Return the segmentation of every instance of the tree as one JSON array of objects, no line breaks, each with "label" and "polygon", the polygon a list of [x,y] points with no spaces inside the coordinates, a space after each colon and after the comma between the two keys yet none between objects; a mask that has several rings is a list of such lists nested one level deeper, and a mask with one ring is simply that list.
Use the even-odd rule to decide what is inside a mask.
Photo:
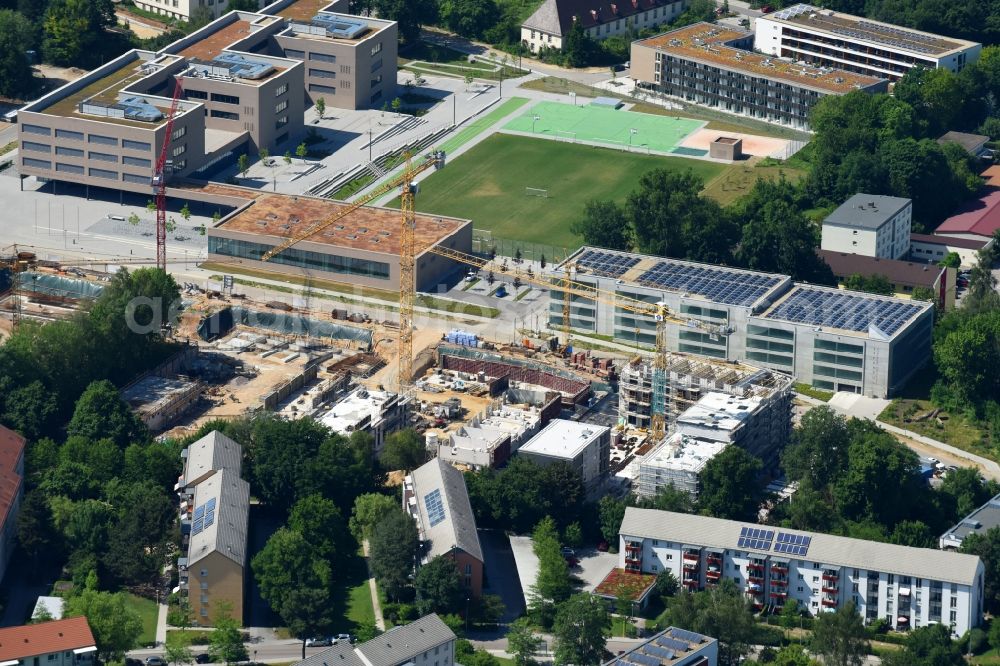
[{"label": "tree", "polygon": [[17,519],[17,540],[27,559],[33,572],[37,573],[40,566],[58,554],[61,546],[61,537],[55,529],[47,499],[42,491],[36,489],[28,492],[23,501]]},{"label": "tree", "polygon": [[194,662],[193,654],[189,647],[181,641],[169,637],[164,646],[165,650],[164,658],[168,664],[190,664]]},{"label": "tree", "polygon": [[293,160],[292,159],[292,155],[290,150],[286,150],[286,151],[283,156],[283,161],[284,161],[286,165],[291,165]]},{"label": "tree", "polygon": [[854,603],[851,601],[835,611],[820,613],[814,622],[811,646],[813,651],[823,656],[825,663],[834,666],[860,666],[864,663],[868,651],[867,636],[863,622]]},{"label": "tree", "polygon": [[398,508],[398,503],[391,497],[377,493],[366,493],[356,498],[349,523],[349,527],[352,534],[359,543],[370,538],[373,528],[384,518]]},{"label": "tree", "polygon": [[958,269],[961,264],[961,259],[959,254],[955,252],[949,252],[943,259],[938,262],[938,266],[947,267]]},{"label": "tree", "polygon": [[238,172],[242,174],[243,178],[246,178],[249,170],[250,164],[248,155],[244,153],[240,155],[237,162],[238,168]]},{"label": "tree", "polygon": [[893,285],[886,276],[879,274],[865,276],[855,273],[845,278],[843,282],[845,289],[883,295],[893,295],[895,290]]},{"label": "tree", "polygon": [[300,533],[316,550],[318,556],[332,562],[338,551],[337,541],[343,537],[344,522],[340,511],[333,501],[318,494],[312,494],[300,500],[293,505],[288,521],[288,528]]},{"label": "tree", "polygon": [[326,103],[324,97],[319,97],[315,103],[315,109],[318,116],[321,120],[325,116]]},{"label": "tree", "polygon": [[559,604],[568,598],[572,592],[572,588],[567,563],[561,552],[556,525],[551,517],[546,516],[536,527],[532,536],[532,547],[538,561],[538,572],[535,583],[530,590],[529,606],[543,626],[548,626],[553,618],[553,613]]},{"label": "tree", "polygon": [[137,226],[141,221],[139,215],[134,212],[130,214],[127,220],[131,226]]},{"label": "tree", "polygon": [[973,533],[964,538],[958,551],[969,554],[977,555],[983,563],[985,568],[984,585],[984,606],[989,613],[996,613],[1000,608],[1000,527],[992,527],[983,534]]},{"label": "tree", "polygon": [[399,113],[402,106],[402,101],[398,96],[391,101],[391,107],[394,113]]},{"label": "tree", "polygon": [[419,435],[411,428],[393,433],[387,437],[380,456],[380,461],[383,467],[388,470],[414,470],[427,460],[427,452],[425,444]]},{"label": "tree", "polygon": [[582,67],[587,65],[598,47],[595,42],[585,31],[580,21],[574,21],[564,39],[562,48],[565,64],[571,67]]},{"label": "tree", "polygon": [[803,415],[798,426],[794,429],[791,441],[782,454],[782,466],[791,480],[808,481],[812,488],[823,489],[846,470],[848,463],[847,455],[851,437],[845,418],[824,405],[810,410]]},{"label": "tree", "polygon": [[693,499],[687,491],[679,489],[672,483],[666,483],[656,489],[656,494],[651,498],[633,498],[632,504],[640,508],[647,508],[680,513],[694,513]]},{"label": "tree", "polygon": [[296,148],[295,153],[297,157],[304,161],[308,153],[308,148],[305,142],[301,142]]},{"label": "tree", "polygon": [[477,39],[482,37],[484,33],[498,21],[500,14],[499,8],[495,0],[448,0],[442,2],[440,11],[442,20],[453,32],[466,37]]},{"label": "tree", "polygon": [[622,501],[614,498],[608,495],[604,495],[598,502],[598,509],[601,533],[608,544],[616,547],[618,542],[618,537],[621,524],[625,514],[626,504]]},{"label": "tree", "polygon": [[432,24],[437,18],[437,3],[433,0],[374,0],[374,7],[379,17],[385,19],[397,22],[401,41],[407,44],[414,42],[419,38],[421,25]]},{"label": "tree", "polygon": [[582,528],[578,522],[575,522],[570,524],[564,529],[563,540],[566,546],[573,548],[577,548],[583,545],[584,538]]},{"label": "tree", "polygon": [[15,98],[27,97],[35,88],[32,69],[26,52],[34,40],[34,30],[30,21],[24,16],[16,12],[4,9],[0,11],[0,95]]},{"label": "tree", "polygon": [[214,632],[210,634],[209,651],[210,657],[213,662],[222,662],[228,665],[248,659],[247,650],[242,640],[238,622],[231,618],[230,611],[226,604],[221,603],[217,606]]},{"label": "tree", "polygon": [[586,244],[609,249],[630,250],[631,244],[628,223],[623,209],[612,201],[603,201],[592,199],[585,204],[583,217],[573,221],[570,227],[571,232],[577,235],[582,236]]},{"label": "tree", "polygon": [[73,416],[67,427],[67,435],[82,437],[89,440],[108,438],[123,450],[129,443],[145,441],[149,436],[148,431],[132,410],[122,399],[119,392],[110,382],[105,380],[91,383],[77,401]]},{"label": "tree", "polygon": [[466,591],[463,585],[461,574],[455,561],[447,557],[437,556],[418,568],[415,579],[416,603],[419,613],[424,616],[431,613],[446,614],[459,612],[466,597]]},{"label": "tree", "polygon": [[285,527],[275,532],[268,540],[266,545],[253,559],[251,563],[262,596],[282,619],[293,634],[302,641],[302,652],[304,660],[306,639],[323,631],[331,631],[333,623],[330,592],[333,576],[330,564],[312,541],[315,535],[304,535],[296,530]]},{"label": "tree", "polygon": [[401,508],[384,517],[373,529],[370,544],[370,562],[372,573],[389,599],[397,599],[404,588],[408,585],[409,577],[414,568],[419,542],[414,520]]},{"label": "tree", "polygon": [[269,157],[269,152],[267,148],[262,147],[259,151],[259,159],[262,164],[267,165]]},{"label": "tree", "polygon": [[914,629],[908,636],[903,650],[890,652],[883,660],[884,666],[960,666],[967,663],[957,642],[953,641],[947,625],[934,624]]},{"label": "tree", "polygon": [[104,28],[115,26],[116,20],[112,0],[51,0],[43,24],[43,51],[46,61],[63,66],[73,65],[89,68],[100,62],[102,55],[107,53],[107,46],[111,41]]},{"label": "tree", "polygon": [[609,616],[604,600],[586,593],[581,593],[571,597],[559,606],[556,613],[553,629],[555,644],[555,664],[589,664],[602,662],[606,641],[610,634]]},{"label": "tree", "polygon": [[474,81],[474,76],[470,73],[466,73],[463,79],[465,84],[465,88],[467,91]]},{"label": "tree", "polygon": [[[318,491],[316,460],[321,446],[330,438],[336,447],[344,449],[341,438],[330,436],[328,429],[311,419],[302,419],[291,421],[271,417],[255,419],[253,423],[253,434],[247,454],[251,461],[250,483],[252,492],[268,505],[281,511],[288,511],[298,499]],[[350,452],[342,451],[349,458]]]},{"label": "tree", "polygon": [[928,287],[918,286],[913,288],[911,295],[912,300],[933,302],[937,302],[937,295],[933,289]]},{"label": "tree", "polygon": [[759,477],[762,466],[761,461],[740,447],[730,446],[714,457],[707,463],[699,475],[700,490],[698,500],[700,510],[707,515],[735,520],[755,521],[764,495],[764,487]]},{"label": "tree", "polygon": [[534,663],[534,656],[542,646],[543,640],[534,633],[531,621],[526,617],[520,617],[509,625],[507,636],[507,651],[514,656],[516,666],[528,666]]},{"label": "tree", "polygon": [[669,569],[665,569],[657,574],[654,585],[657,593],[660,597],[665,599],[674,596],[677,592],[679,588],[679,584],[674,574]]},{"label": "tree", "polygon": [[85,588],[80,594],[65,599],[64,617],[85,616],[93,634],[98,651],[97,655],[103,663],[122,660],[126,651],[133,649],[142,630],[142,620],[138,613],[128,605],[124,593],[113,594]]},{"label": "tree", "polygon": [[186,201],[183,206],[180,210],[180,214],[182,218],[186,222],[190,221],[191,215],[191,211],[188,203]]}]

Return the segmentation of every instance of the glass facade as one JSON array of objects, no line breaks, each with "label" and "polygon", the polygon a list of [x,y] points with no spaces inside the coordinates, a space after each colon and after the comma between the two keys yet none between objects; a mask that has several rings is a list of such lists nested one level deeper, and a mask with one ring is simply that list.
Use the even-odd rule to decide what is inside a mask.
[{"label": "glass facade", "polygon": [[[331,254],[307,251],[296,248],[291,248],[271,259],[275,263],[333,273],[355,275],[387,280],[390,274],[389,263]],[[274,246],[246,241],[215,237],[208,237],[208,253],[259,261],[262,255]]]}]

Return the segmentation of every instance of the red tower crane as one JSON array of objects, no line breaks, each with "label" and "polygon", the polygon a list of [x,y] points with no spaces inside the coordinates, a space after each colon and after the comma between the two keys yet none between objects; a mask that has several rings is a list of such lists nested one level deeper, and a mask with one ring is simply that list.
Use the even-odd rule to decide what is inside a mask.
[{"label": "red tower crane", "polygon": [[183,91],[181,77],[177,77],[175,89],[166,126],[166,130],[160,155],[156,163],[151,183],[156,195],[156,223],[157,267],[165,271],[166,267],[166,186],[167,180],[165,172],[173,133],[173,126],[181,95]]}]

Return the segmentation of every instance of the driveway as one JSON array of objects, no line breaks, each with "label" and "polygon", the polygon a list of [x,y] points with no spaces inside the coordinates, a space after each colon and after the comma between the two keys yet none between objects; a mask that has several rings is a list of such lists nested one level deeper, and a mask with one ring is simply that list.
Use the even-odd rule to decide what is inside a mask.
[{"label": "driveway", "polygon": [[572,573],[583,582],[584,591],[592,592],[596,587],[618,563],[618,555],[599,551],[594,548],[576,549],[576,554],[579,561],[579,566],[573,569]]},{"label": "driveway", "polygon": [[506,611],[500,622],[505,625],[520,616],[525,610],[525,596],[522,590],[517,567],[510,543],[504,532],[496,530],[483,530],[478,531],[485,562],[485,593],[499,595],[503,601]]}]

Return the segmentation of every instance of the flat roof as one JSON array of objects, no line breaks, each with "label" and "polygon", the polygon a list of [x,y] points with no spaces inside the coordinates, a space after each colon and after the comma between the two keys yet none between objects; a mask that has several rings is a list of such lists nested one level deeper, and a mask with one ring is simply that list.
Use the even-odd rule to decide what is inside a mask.
[{"label": "flat roof", "polygon": [[850,334],[870,334],[873,327],[889,338],[926,311],[934,307],[932,303],[915,301],[811,285],[797,285],[759,317],[765,319],[776,320],[822,327],[833,333],[844,332]]},{"label": "flat roof", "polygon": [[694,404],[677,417],[677,425],[680,430],[684,426],[719,431],[732,432],[740,428],[748,420],[750,416],[761,404],[761,398],[754,396],[741,397],[726,393],[713,391],[705,394]]},{"label": "flat roof", "polygon": [[360,387],[332,406],[328,411],[318,418],[321,423],[335,432],[346,435],[356,430],[365,422],[370,423],[377,421],[382,412],[383,406],[397,394]]},{"label": "flat roof", "polygon": [[717,639],[674,627],[669,627],[605,663],[604,666],[668,666],[679,663],[690,664],[708,663],[708,656],[700,655],[712,647]]},{"label": "flat roof", "polygon": [[[849,567],[973,586],[981,564],[979,557],[927,548],[918,548],[818,533],[666,511],[628,507],[619,532],[623,537],[652,538],[714,549],[747,551],[756,556],[776,555],[784,558],[816,563],[830,567]],[[786,543],[780,539],[782,534],[810,539],[805,554],[783,554],[771,547]],[[760,540],[768,547],[762,548],[739,544],[742,530],[747,528],[773,532],[771,540]]]},{"label": "flat roof", "polygon": [[[368,38],[388,27],[393,22],[374,18],[336,12],[324,11],[312,17],[293,20],[283,35],[296,38],[340,42],[358,42]],[[306,26],[315,32],[299,31],[296,27]],[[332,29],[339,34],[330,34],[328,29]]]},{"label": "flat roof", "polygon": [[584,450],[586,446],[595,441],[609,431],[607,427],[559,419],[555,419],[534,437],[522,446],[518,451],[571,460]]},{"label": "flat roof", "polygon": [[[115,69],[94,80],[86,86],[39,109],[31,109],[36,112],[66,117],[71,117],[149,129],[155,128],[166,122],[170,103],[163,99],[152,99],[146,95],[135,95],[145,99],[149,103],[159,109],[165,115],[162,119],[152,122],[144,122],[109,116],[101,116],[81,113],[78,109],[80,103],[89,100],[108,104],[117,102],[118,94],[130,85],[148,75],[141,70],[147,61],[136,55],[134,59],[125,60]],[[84,74],[82,78],[87,78],[90,74]]]},{"label": "flat roof", "polygon": [[910,199],[898,197],[857,193],[852,196],[825,218],[823,224],[863,229],[876,230],[910,204]]},{"label": "flat roof", "polygon": [[646,46],[689,59],[784,82],[834,93],[844,93],[880,84],[883,79],[830,68],[822,68],[804,64],[798,64],[733,46],[728,43],[738,40],[751,38],[754,34],[732,27],[700,22],[636,42],[642,46]]},{"label": "flat roof", "polygon": [[817,254],[829,265],[835,276],[842,278],[856,274],[864,276],[883,275],[892,283],[915,286],[933,287],[939,276],[945,268],[922,262],[914,262],[873,257],[862,255],[818,249]]},{"label": "flat roof", "polygon": [[716,441],[675,433],[640,461],[640,466],[668,470],[673,470],[694,473],[699,473],[711,459],[723,451],[730,443]]},{"label": "flat roof", "polygon": [[149,375],[126,387],[122,392],[122,397],[132,408],[141,413],[155,412],[168,404],[174,394],[186,391],[197,383],[193,380],[178,378],[166,378],[154,375]]},{"label": "flat roof", "polygon": [[989,136],[975,134],[955,131],[949,131],[937,139],[938,144],[943,144],[953,142],[959,144],[968,152],[972,153],[983,146],[990,140]]},{"label": "flat roof", "polygon": [[181,50],[178,54],[186,58],[195,58],[205,60],[210,60],[222,53],[227,47],[251,34],[250,28],[251,24],[249,20],[239,19],[225,24]]},{"label": "flat roof", "polygon": [[311,19],[318,13],[331,5],[335,4],[335,0],[298,0],[275,12],[275,15],[288,19],[306,21]]},{"label": "flat roof", "polygon": [[[328,218],[350,205],[342,202],[300,195],[263,194],[247,207],[235,213],[218,225],[217,229],[283,238],[289,238],[301,233],[318,221]],[[400,254],[400,212],[396,209],[367,206],[358,209],[306,241],[394,255]],[[416,217],[415,240],[418,250],[438,243],[472,222],[468,220],[417,213]]]},{"label": "flat roof", "polygon": [[687,296],[699,296],[715,303],[751,307],[790,281],[788,276],[626,252],[590,247],[584,247],[561,265],[574,264],[579,275],[590,273],[598,276],[616,278],[622,282],[665,291],[680,292]]},{"label": "flat roof", "polygon": [[902,27],[816,7],[808,4],[798,4],[760,18],[764,20],[786,23],[849,38],[857,42],[867,42],[889,47],[914,54],[938,57],[976,45],[975,42],[957,39],[947,38],[935,34]]}]

